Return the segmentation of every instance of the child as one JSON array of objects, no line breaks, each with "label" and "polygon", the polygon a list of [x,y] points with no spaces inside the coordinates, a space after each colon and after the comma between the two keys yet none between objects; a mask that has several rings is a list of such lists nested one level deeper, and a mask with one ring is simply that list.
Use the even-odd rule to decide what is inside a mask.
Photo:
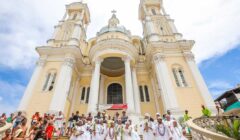
[{"label": "child", "polygon": [[65,136],[66,123],[64,122],[61,128],[61,134],[59,135],[64,136]]},{"label": "child", "polygon": [[49,122],[49,124],[46,129],[46,140],[51,140],[52,136],[53,133],[55,129],[53,125],[53,122]]},{"label": "child", "polygon": [[58,138],[56,139],[59,139],[61,135],[61,128],[59,128],[55,131],[54,136]]}]

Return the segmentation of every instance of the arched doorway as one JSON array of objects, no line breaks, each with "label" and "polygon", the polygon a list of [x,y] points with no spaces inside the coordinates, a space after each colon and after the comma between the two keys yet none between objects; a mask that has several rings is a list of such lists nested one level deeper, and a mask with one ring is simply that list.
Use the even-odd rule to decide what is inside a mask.
[{"label": "arched doorway", "polygon": [[109,85],[107,89],[107,104],[122,104],[123,102],[122,86],[119,84],[117,83],[113,83]]}]

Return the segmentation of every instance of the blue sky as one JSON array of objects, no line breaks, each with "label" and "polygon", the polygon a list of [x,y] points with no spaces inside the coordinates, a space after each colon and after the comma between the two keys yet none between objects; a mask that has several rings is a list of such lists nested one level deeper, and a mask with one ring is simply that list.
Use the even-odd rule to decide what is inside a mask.
[{"label": "blue sky", "polygon": [[[196,41],[193,51],[196,57],[197,62],[211,92],[214,97],[226,90],[234,87],[239,83],[240,69],[239,57],[240,51],[240,34],[239,30],[240,20],[240,0],[200,0],[163,0],[165,9],[175,21],[178,31],[183,34],[185,39],[191,39]],[[53,30],[53,26],[57,24],[64,14],[66,4],[77,0],[30,0],[25,0],[21,1],[17,0],[1,1],[0,10],[0,98],[0,112],[10,112],[15,110],[18,105],[27,84],[30,78],[36,61],[38,56],[35,50],[35,46],[40,46],[45,44],[47,39],[51,37]],[[96,35],[100,28],[106,25],[109,18],[110,18],[112,9],[117,10],[117,15],[121,24],[131,31],[133,35],[137,35],[141,36],[142,32],[142,27],[141,23],[138,19],[138,5],[140,0],[103,0],[99,1],[93,0],[87,0],[91,15],[91,22],[88,28],[87,36],[90,38]]]}]

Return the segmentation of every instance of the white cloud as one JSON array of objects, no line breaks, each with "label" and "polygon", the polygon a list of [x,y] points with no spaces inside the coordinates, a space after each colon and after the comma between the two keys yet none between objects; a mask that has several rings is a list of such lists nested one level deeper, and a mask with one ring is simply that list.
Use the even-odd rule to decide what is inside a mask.
[{"label": "white cloud", "polygon": [[17,83],[11,83],[4,81],[0,79],[0,89],[1,87],[0,94],[0,113],[4,113],[2,112],[9,113],[14,112],[16,109],[22,96],[25,89],[26,88],[22,85]]},{"label": "white cloud", "polygon": [[6,98],[16,98],[22,95],[23,92],[25,88],[22,84],[16,83],[10,83],[6,81],[0,80],[0,85],[1,89],[0,91],[1,97]]},{"label": "white cloud", "polygon": [[5,113],[9,115],[10,114],[16,111],[16,106],[14,105],[2,103],[0,101],[0,114]]},{"label": "white cloud", "polygon": [[235,86],[233,85],[229,82],[222,80],[214,80],[216,81],[211,81],[208,85],[210,91],[212,96],[215,98],[216,98],[222,94],[226,91],[231,89]]},{"label": "white cloud", "polygon": [[220,81],[214,81],[210,82],[209,87],[209,88],[214,89],[230,89],[234,87],[228,82],[219,80]]},{"label": "white cloud", "polygon": [[[27,68],[33,65],[37,57],[37,55],[34,49],[37,46],[44,45],[46,40],[50,38],[53,28],[64,14],[65,4],[72,2],[77,0],[40,0],[32,0],[30,1],[25,0],[21,1],[2,1],[0,7],[0,49],[1,47],[0,56],[1,54],[0,64],[12,68]],[[166,12],[174,19],[178,29],[183,34],[185,39],[192,39],[196,41],[196,45],[194,49],[198,63],[214,56],[222,54],[236,46],[239,42],[240,37],[240,33],[238,30],[240,22],[240,7],[239,9],[240,1],[238,0],[210,0],[212,1],[206,0],[163,0]],[[106,25],[108,20],[111,15],[110,11],[114,9],[118,10],[117,15],[120,20],[120,23],[132,32],[132,34],[141,35],[142,31],[141,23],[138,19],[138,8],[139,0],[87,0],[91,15],[91,22],[88,29],[88,38],[95,36],[96,32],[100,30],[101,27]]]}]

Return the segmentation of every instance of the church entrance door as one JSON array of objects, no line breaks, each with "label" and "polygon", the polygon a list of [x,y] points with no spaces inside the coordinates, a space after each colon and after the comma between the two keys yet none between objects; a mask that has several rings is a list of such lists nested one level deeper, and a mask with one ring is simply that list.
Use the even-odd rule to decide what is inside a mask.
[{"label": "church entrance door", "polygon": [[109,85],[107,91],[107,104],[123,104],[123,99],[122,90],[122,86],[120,84],[116,83],[113,83]]}]

